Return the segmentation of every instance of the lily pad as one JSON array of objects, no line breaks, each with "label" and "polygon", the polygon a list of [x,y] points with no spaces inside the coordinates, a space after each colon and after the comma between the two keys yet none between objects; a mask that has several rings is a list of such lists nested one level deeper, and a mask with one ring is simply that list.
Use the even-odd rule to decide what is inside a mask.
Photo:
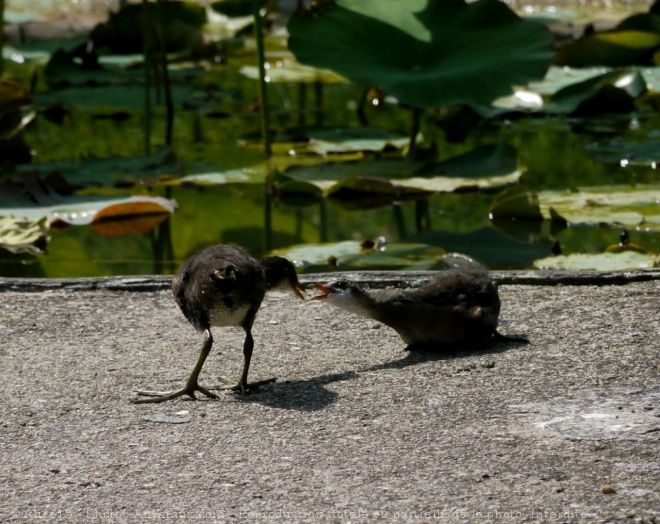
[{"label": "lily pad", "polygon": [[512,219],[528,221],[541,221],[543,217],[540,210],[538,194],[527,191],[515,191],[511,193],[505,191],[494,199],[489,212],[489,217],[494,221],[499,221],[508,219]]},{"label": "lily pad", "polygon": [[554,63],[561,66],[582,67],[587,67],[599,65],[614,67],[623,67],[633,65],[653,64],[653,56],[660,46],[660,33],[635,30],[613,30],[585,36],[562,47],[556,54]]},{"label": "lily pad", "polygon": [[576,192],[564,191],[542,191],[538,193],[541,212],[545,218],[551,218],[551,209],[571,224],[575,225],[580,224],[592,225],[599,224],[619,224],[627,226],[640,226],[651,229],[660,230],[660,186],[641,186],[633,187],[611,186],[586,188]]},{"label": "lily pad", "polygon": [[49,223],[59,221],[72,225],[85,225],[102,220],[157,214],[173,214],[176,208],[176,202],[160,197],[138,196],[103,196],[99,195],[63,196],[50,189],[48,185],[44,183],[36,172],[22,173],[20,182],[5,180],[0,187],[0,216],[8,216],[20,217],[34,221],[46,217]]},{"label": "lily pad", "polygon": [[[331,70],[300,64],[290,53],[271,53],[266,54],[266,60],[264,65],[266,70],[265,81],[271,83],[345,83],[346,79]],[[255,65],[245,65],[238,70],[243,76],[255,80],[259,80],[259,68]]]},{"label": "lily pad", "polygon": [[155,178],[163,176],[180,176],[182,167],[171,149],[164,147],[151,156],[85,158],[78,162],[59,161],[41,164],[33,164],[20,168],[19,173],[28,173],[36,170],[44,177],[53,174],[64,177],[70,184],[80,186],[125,186],[134,184],[147,178]]},{"label": "lily pad", "polygon": [[[144,87],[138,83],[141,79],[134,76],[127,79],[124,74],[124,80],[137,82],[119,85],[101,85],[95,84],[91,87],[87,85],[88,73],[77,76],[77,72],[73,77],[65,74],[61,77],[63,82],[69,87],[36,94],[35,99],[42,106],[49,106],[55,104],[64,104],[70,106],[113,107],[140,110],[144,109]],[[184,85],[177,83],[170,84],[173,103],[178,106],[207,94],[191,85]],[[108,72],[108,74],[97,79],[106,78],[110,81],[118,81],[123,75],[118,76],[113,72]],[[186,71],[192,75],[197,75],[202,70],[194,69]],[[225,93],[214,92],[211,94],[223,97]]]},{"label": "lily pad", "polygon": [[289,21],[289,47],[301,63],[330,69],[358,84],[379,86],[400,101],[415,107],[435,107],[460,103],[487,104],[495,98],[509,94],[513,85],[522,85],[543,78],[552,56],[553,39],[549,30],[542,25],[523,20],[500,1],[484,0],[468,4],[461,0],[412,0],[404,2],[393,0],[337,0],[325,5],[320,15],[294,14]]},{"label": "lily pad", "polygon": [[633,251],[628,251],[621,253],[585,254],[574,254],[548,257],[534,261],[534,267],[541,269],[563,269],[577,271],[581,270],[614,271],[640,269],[658,267],[659,257],[655,255],[644,254]]},{"label": "lily pad", "polygon": [[[203,38],[201,30],[207,20],[205,7],[193,2],[172,0],[150,5],[149,13],[153,23],[158,22],[166,51],[170,52],[185,49],[195,49],[203,46]],[[145,15],[145,5],[132,3],[122,4],[117,12],[111,13],[108,21],[97,25],[90,34],[90,38],[94,43],[94,47],[105,47],[110,49],[115,53],[141,53],[144,47],[143,36],[146,32]]]},{"label": "lily pad", "polygon": [[30,220],[20,217],[10,216],[0,217],[0,247],[14,253],[29,252],[27,253],[36,254],[42,252],[41,246],[45,245],[47,240],[47,234],[49,226],[48,220],[45,216],[35,220]]},{"label": "lily pad", "polygon": [[272,254],[288,258],[300,266],[350,269],[407,268],[422,261],[441,257],[446,253],[442,248],[420,244],[386,244],[370,243],[351,241],[333,243],[300,245],[274,251]]},{"label": "lily pad", "polygon": [[277,170],[269,181],[269,189],[275,198],[288,205],[295,207],[305,207],[316,204],[323,199],[323,193],[318,187],[310,183],[296,180]]},{"label": "lily pad", "polygon": [[620,70],[610,72],[564,87],[551,96],[549,101],[544,110],[551,113],[562,114],[576,114],[617,112],[621,110],[628,111],[634,109],[634,100],[648,90],[643,76],[637,70]]},{"label": "lily pad", "polygon": [[380,151],[390,148],[400,149],[407,145],[410,138],[382,129],[366,127],[350,128],[309,128],[305,132],[310,142],[310,150],[322,155],[355,151]]},{"label": "lily pad", "polygon": [[597,160],[605,162],[618,164],[622,167],[635,166],[646,166],[656,169],[660,164],[660,148],[658,142],[658,137],[649,137],[632,142],[621,138],[616,138],[608,142],[595,144],[585,147],[585,150],[590,151]]},{"label": "lily pad", "polygon": [[[254,12],[255,4],[254,0],[220,0],[212,2],[210,6],[212,10],[228,17],[241,17],[252,16]],[[266,0],[261,0],[259,3],[262,7],[266,5]]]},{"label": "lily pad", "polygon": [[390,193],[394,194],[409,193],[449,192],[503,187],[517,182],[521,175],[516,166],[516,150],[509,145],[487,145],[438,163],[406,158],[378,158],[366,157],[363,161],[341,162],[329,162],[308,166],[295,166],[287,170],[286,174],[293,178],[315,184],[329,194],[337,195],[340,191],[350,191],[364,193]]}]

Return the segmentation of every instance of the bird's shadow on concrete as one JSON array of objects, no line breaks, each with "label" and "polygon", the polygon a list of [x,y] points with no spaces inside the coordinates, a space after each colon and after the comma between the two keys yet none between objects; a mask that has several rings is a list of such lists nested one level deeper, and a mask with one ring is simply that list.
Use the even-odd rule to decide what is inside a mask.
[{"label": "bird's shadow on concrete", "polygon": [[409,346],[404,349],[406,353],[403,358],[379,364],[364,369],[358,370],[363,372],[368,371],[376,371],[386,369],[399,369],[427,362],[459,359],[474,356],[494,354],[502,353],[520,346],[522,342],[514,341],[498,342],[493,342],[485,348],[477,349],[439,348],[436,346],[429,346],[421,345]]},{"label": "bird's shadow on concrete", "polygon": [[328,390],[325,386],[330,383],[357,379],[360,375],[354,371],[323,375],[303,380],[288,380],[271,384],[265,388],[261,388],[249,395],[238,397],[241,401],[257,403],[274,408],[310,412],[321,410],[336,402],[338,397],[336,392]]},{"label": "bird's shadow on concrete", "polygon": [[337,401],[338,393],[328,390],[325,386],[330,383],[358,379],[361,372],[374,371],[389,369],[399,369],[432,361],[456,359],[479,355],[497,354],[517,347],[521,344],[514,342],[496,342],[487,348],[478,350],[448,350],[440,351],[436,348],[430,347],[422,347],[406,348],[406,355],[402,358],[353,371],[323,375],[303,380],[288,380],[281,382],[277,382],[261,388],[248,395],[237,397],[241,401],[258,403],[272,408],[310,412],[322,410]]}]

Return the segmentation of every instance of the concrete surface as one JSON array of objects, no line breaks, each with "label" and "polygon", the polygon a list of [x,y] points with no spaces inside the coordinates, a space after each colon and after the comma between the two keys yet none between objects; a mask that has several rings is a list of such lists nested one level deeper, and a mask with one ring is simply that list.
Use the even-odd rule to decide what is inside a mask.
[{"label": "concrete surface", "polygon": [[[167,278],[104,279],[72,281],[0,281],[1,312],[0,383],[0,522],[525,522],[660,522],[660,275],[658,271],[600,275],[497,274],[503,303],[500,332],[528,335],[532,345],[499,344],[486,351],[449,354],[408,354],[398,336],[385,326],[338,311],[321,302],[302,302],[289,295],[268,295],[256,322],[252,380],[277,376],[279,381],[245,397],[223,392],[219,400],[179,401],[153,405],[131,405],[135,389],[174,389],[183,384],[196,359],[202,339],[184,319],[170,295]],[[218,375],[237,379],[242,365],[242,331],[233,328],[214,330],[216,343],[200,380],[210,385]],[[353,275],[376,286],[391,284],[402,275]],[[402,277],[418,285],[425,274]],[[327,280],[321,274],[306,280]]]}]

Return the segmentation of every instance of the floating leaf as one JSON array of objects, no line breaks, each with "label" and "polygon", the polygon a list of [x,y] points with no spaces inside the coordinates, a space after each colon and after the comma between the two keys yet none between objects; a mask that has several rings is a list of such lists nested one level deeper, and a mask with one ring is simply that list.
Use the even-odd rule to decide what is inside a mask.
[{"label": "floating leaf", "polygon": [[629,270],[658,267],[658,257],[633,251],[629,251],[621,253],[587,254],[578,254],[564,255],[544,258],[534,261],[534,267],[541,269],[563,269],[577,271],[581,270],[614,271]]},{"label": "floating leaf", "polygon": [[644,228],[660,229],[660,186],[648,186],[628,187],[612,186],[603,187],[584,188],[577,192],[563,191],[542,191],[538,193],[541,211],[545,218],[550,218],[550,208],[554,209],[557,213],[571,224],[620,224],[628,226],[638,226],[643,224]]},{"label": "floating leaf", "polygon": [[0,115],[12,112],[20,109],[27,105],[32,105],[34,101],[31,95],[25,87],[20,84],[6,80],[0,80]]},{"label": "floating leaf", "polygon": [[660,34],[660,15],[652,13],[637,13],[625,19],[618,24],[616,28],[619,31],[642,31]]},{"label": "floating leaf", "polygon": [[[186,49],[195,49],[203,46],[203,38],[201,30],[207,20],[205,7],[192,2],[171,0],[149,5],[150,17],[158,22],[166,51],[170,52]],[[143,36],[147,32],[145,26],[145,5],[141,4],[126,3],[121,5],[119,11],[111,13],[108,21],[97,25],[90,34],[90,38],[94,43],[94,47],[105,47],[111,49],[115,53],[125,54],[142,52],[144,47]]]},{"label": "floating leaf", "polygon": [[423,163],[402,159],[368,158],[360,161],[338,162],[328,162],[307,166],[295,166],[286,170],[286,174],[292,178],[313,183],[326,192],[331,193],[347,187],[355,188],[359,186],[361,191],[374,192],[385,192],[394,193],[398,191],[391,180],[409,177],[422,167]]},{"label": "floating leaf", "polygon": [[623,67],[638,64],[651,64],[653,56],[660,46],[660,33],[634,30],[615,30],[588,35],[565,45],[556,54],[554,63],[561,66],[582,67],[587,67],[599,65],[614,67]]},{"label": "floating leaf", "polygon": [[308,166],[295,166],[287,170],[286,174],[295,179],[313,183],[328,193],[336,196],[339,192],[348,190],[361,193],[389,193],[394,194],[409,193],[446,192],[501,187],[516,183],[522,174],[516,169],[516,153],[514,148],[504,145],[487,145],[438,163],[430,163],[425,160],[415,160],[407,158],[376,158],[368,157],[361,161],[341,162],[329,162]]},{"label": "floating leaf", "polygon": [[86,196],[84,197],[62,197],[59,203],[44,206],[36,205],[30,205],[26,201],[22,207],[5,207],[5,199],[1,198],[0,216],[20,216],[32,220],[37,220],[46,216],[50,222],[59,221],[72,225],[85,225],[93,223],[98,212],[116,218],[130,216],[143,213],[148,214],[172,214],[177,207],[173,201],[158,197],[132,196],[122,197]]},{"label": "floating leaf", "polygon": [[0,247],[14,253],[27,252],[34,254],[38,254],[42,251],[41,247],[46,244],[49,224],[48,219],[44,217],[34,220],[30,220],[20,217],[10,216],[0,217]]},{"label": "floating leaf", "polygon": [[170,180],[162,183],[166,185],[191,184],[206,185],[213,185],[237,183],[263,183],[265,180],[268,166],[266,162],[261,162],[263,163],[245,167],[223,170],[214,170],[213,166],[201,164],[192,165],[187,167],[188,174],[180,178]]},{"label": "floating leaf", "polygon": [[[265,64],[266,72],[266,81],[270,83],[345,83],[346,79],[334,72],[328,69],[319,68],[301,64],[292,56],[288,53],[271,53],[266,54],[266,60]],[[245,65],[238,70],[243,76],[255,80],[259,79],[259,68],[255,65]]]},{"label": "floating leaf", "polygon": [[410,138],[381,129],[368,127],[348,128],[309,128],[306,133],[311,143],[311,150],[323,155],[353,151],[381,151],[388,148],[400,149],[407,145]]},{"label": "floating leaf", "polygon": [[36,172],[23,173],[20,183],[9,180],[4,181],[0,187],[0,216],[10,216],[23,217],[30,220],[39,220],[46,217],[50,223],[58,221],[73,225],[86,225],[103,219],[154,214],[172,214],[177,207],[174,201],[158,197],[136,196],[120,196],[111,197],[95,195],[75,196],[62,196],[53,191],[44,183]]},{"label": "floating leaf", "polygon": [[28,172],[37,171],[43,176],[54,174],[64,177],[69,183],[81,186],[96,186],[103,185],[108,186],[119,185],[124,186],[135,183],[145,178],[153,178],[165,175],[180,175],[181,167],[175,155],[171,149],[163,147],[151,156],[85,158],[79,162],[68,162],[62,161],[40,164],[33,164],[19,169],[19,174]]},{"label": "floating leaf", "polygon": [[537,222],[519,221],[517,225],[521,228],[514,237],[499,230],[491,227],[485,227],[472,231],[464,231],[460,233],[445,231],[436,231],[419,233],[405,239],[409,242],[421,242],[429,245],[440,246],[448,251],[463,253],[491,267],[511,269],[524,269],[529,267],[534,260],[545,255],[550,252],[550,242],[546,239],[539,236],[540,229]]},{"label": "floating leaf", "polygon": [[393,0],[370,1],[366,0],[338,0],[324,5],[322,14],[317,16],[300,14],[292,16],[289,23],[289,47],[300,62],[333,70],[358,84],[379,86],[401,102],[417,107],[434,107],[461,103],[486,104],[495,98],[509,94],[513,85],[526,83],[544,76],[552,55],[552,37],[548,29],[539,24],[522,20],[500,1],[484,0],[468,4],[460,0],[412,0],[404,2]]},{"label": "floating leaf", "polygon": [[[114,237],[143,234],[155,230],[158,226],[169,218],[169,215],[164,213],[157,208],[153,203],[148,203],[153,207],[154,213],[142,215],[122,215],[111,218],[104,217],[100,219],[98,214],[94,221],[91,225],[92,229],[101,235],[108,237]],[[106,215],[114,215],[117,210],[106,210]]]},{"label": "floating leaf", "polygon": [[509,144],[500,143],[481,146],[438,163],[430,165],[419,171],[417,175],[432,177],[439,176],[458,178],[481,178],[485,176],[492,177],[509,175],[517,171],[517,150]]},{"label": "floating leaf", "polygon": [[547,112],[560,114],[577,113],[595,113],[616,112],[621,110],[628,111],[634,109],[633,101],[647,91],[646,84],[642,75],[638,71],[622,70],[609,72],[562,88],[554,94],[544,108]]},{"label": "floating leaf", "polygon": [[[254,0],[221,0],[213,2],[210,6],[212,10],[228,17],[241,17],[252,16],[254,12],[255,4]],[[266,0],[259,1],[262,7],[266,5]]]},{"label": "floating leaf", "polygon": [[585,150],[592,152],[595,159],[605,162],[615,163],[623,167],[632,166],[648,166],[655,170],[660,164],[660,148],[658,142],[658,137],[651,137],[644,139],[639,139],[633,142],[619,138],[616,138],[610,141],[586,146]]},{"label": "floating leaf", "polygon": [[351,268],[367,268],[371,269],[384,268],[406,268],[426,259],[439,259],[446,253],[442,248],[420,244],[410,244],[398,243],[381,245],[375,249],[365,249],[364,242],[347,241],[337,243],[313,244],[300,245],[274,251],[272,254],[288,258],[298,265],[346,269]]},{"label": "floating leaf", "polygon": [[514,218],[532,221],[538,221],[543,219],[540,209],[538,196],[534,193],[525,191],[512,194],[504,193],[504,195],[500,195],[494,200],[489,212],[491,219],[495,221]]},{"label": "floating leaf", "polygon": [[[69,106],[90,106],[94,108],[105,107],[140,110],[144,109],[144,87],[136,83],[132,84],[112,85],[96,85],[92,87],[81,87],[76,82],[76,77],[69,77],[65,75],[61,78],[67,78],[66,84],[75,86],[36,94],[35,98],[41,107],[51,106],[55,104],[63,104]],[[195,100],[204,94],[192,85],[183,85],[174,83],[170,85],[173,103],[178,106]],[[126,76],[109,71],[108,78],[112,81],[121,81]],[[200,74],[201,69],[191,69],[186,72],[193,76]],[[78,78],[84,86],[86,82],[84,74]],[[212,90],[213,95],[221,97],[225,94]]]},{"label": "floating leaf", "polygon": [[310,205],[317,204],[323,197],[322,191],[316,186],[310,183],[296,180],[277,170],[269,181],[269,187],[275,198],[284,203],[296,207],[306,207]]}]

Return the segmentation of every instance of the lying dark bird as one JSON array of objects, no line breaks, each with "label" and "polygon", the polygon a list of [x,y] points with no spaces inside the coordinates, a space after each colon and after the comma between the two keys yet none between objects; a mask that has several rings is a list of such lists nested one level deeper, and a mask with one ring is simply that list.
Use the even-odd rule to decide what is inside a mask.
[{"label": "lying dark bird", "polygon": [[[136,399],[133,403],[161,402],[187,395],[195,400],[194,392],[198,391],[210,398],[218,398],[208,389],[234,389],[244,393],[246,389],[274,381],[274,378],[249,384],[247,378],[254,345],[251,329],[256,315],[267,291],[288,289],[301,298],[306,297],[298,279],[293,264],[285,258],[270,256],[258,261],[250,256],[243,248],[235,245],[216,245],[203,250],[186,261],[172,281],[172,289],[175,300],[186,318],[198,331],[203,332],[205,337],[198,360],[183,389],[169,392],[137,391],[138,395],[145,397]],[[238,383],[221,379],[226,385],[210,388],[204,388],[198,384],[198,377],[213,344],[211,327],[240,326],[245,331],[243,372]]]},{"label": "lying dark bird", "polygon": [[528,343],[528,339],[521,337],[506,337],[497,331],[498,320],[501,304],[497,288],[484,268],[475,264],[444,270],[425,287],[410,289],[393,289],[368,291],[348,280],[339,280],[331,283],[311,286],[323,293],[312,300],[325,300],[340,309],[379,321],[393,328],[408,345],[408,349],[482,349],[493,336],[497,339]]}]

